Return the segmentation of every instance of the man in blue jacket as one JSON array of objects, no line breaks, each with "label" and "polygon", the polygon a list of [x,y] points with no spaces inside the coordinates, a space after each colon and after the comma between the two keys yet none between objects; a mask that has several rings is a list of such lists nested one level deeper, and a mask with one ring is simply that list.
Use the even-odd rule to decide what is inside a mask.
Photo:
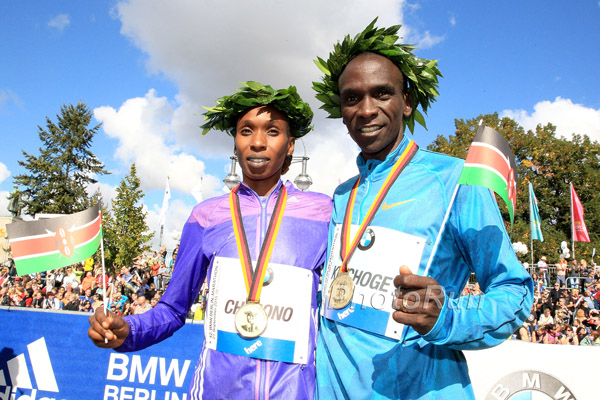
[{"label": "man in blue jacket", "polygon": [[[431,265],[426,267],[465,161],[421,149],[403,133],[406,125],[413,130],[415,121],[425,124],[419,106],[424,112],[437,95],[437,76],[441,76],[434,60],[420,59],[412,54],[413,47],[396,43],[399,26],[378,30],[372,22],[362,33],[337,45],[327,61],[319,58],[316,63],[325,74],[323,81],[313,85],[331,118],[342,118],[350,136],[362,150],[357,159],[359,175],[340,185],[335,192],[326,268],[323,274],[323,298],[317,348],[317,399],[470,399],[474,397],[466,362],[461,350],[487,348],[503,342],[527,318],[532,302],[532,281],[516,257],[492,192],[484,187],[460,186]],[[483,295],[461,297],[461,292],[474,271]]]}]

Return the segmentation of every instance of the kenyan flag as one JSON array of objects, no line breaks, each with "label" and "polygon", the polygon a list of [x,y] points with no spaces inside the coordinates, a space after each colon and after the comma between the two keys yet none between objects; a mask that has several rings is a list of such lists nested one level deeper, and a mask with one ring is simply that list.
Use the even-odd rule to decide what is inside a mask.
[{"label": "kenyan flag", "polygon": [[101,244],[102,234],[101,214],[98,205],[82,212],[55,218],[25,222],[18,222],[7,225],[7,231],[12,254],[18,275],[23,275],[60,268],[77,263],[93,255]]},{"label": "kenyan flag", "polygon": [[506,203],[508,207],[511,223],[513,223],[514,214],[514,210],[516,206],[516,168],[515,159],[509,145],[503,136],[493,129],[480,125],[470,148],[461,174],[458,182],[459,184],[484,186],[496,192]]}]

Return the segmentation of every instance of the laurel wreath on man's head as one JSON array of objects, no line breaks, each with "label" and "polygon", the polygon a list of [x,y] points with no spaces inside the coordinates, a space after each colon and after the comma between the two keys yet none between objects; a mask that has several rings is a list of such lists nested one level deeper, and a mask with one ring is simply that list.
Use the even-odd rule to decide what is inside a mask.
[{"label": "laurel wreath on man's head", "polygon": [[316,98],[324,104],[320,108],[324,110],[329,114],[328,118],[341,118],[341,107],[338,80],[348,63],[361,53],[368,52],[379,54],[388,58],[401,70],[408,83],[408,93],[411,97],[413,110],[410,116],[404,118],[404,123],[413,133],[415,121],[426,128],[425,120],[422,114],[417,108],[419,105],[425,114],[428,108],[438,95],[438,76],[442,76],[437,65],[437,60],[420,59],[411,52],[417,48],[411,45],[396,43],[399,38],[396,34],[402,25],[396,25],[386,28],[375,28],[376,17],[364,30],[353,38],[346,34],[342,43],[336,43],[327,61],[319,57],[314,61],[318,68],[325,74],[320,82],[313,82],[313,88],[317,93]]},{"label": "laurel wreath on man's head", "polygon": [[286,89],[275,90],[271,86],[252,81],[242,82],[243,86],[234,94],[217,99],[217,105],[213,107],[204,107],[207,111],[203,113],[205,122],[201,127],[203,136],[212,129],[224,131],[230,135],[235,136],[237,121],[241,114],[253,108],[268,105],[272,106],[281,112],[288,118],[291,135],[296,138],[304,136],[313,129],[311,125],[313,113],[308,103],[303,102],[298,94],[295,86],[290,86]]}]

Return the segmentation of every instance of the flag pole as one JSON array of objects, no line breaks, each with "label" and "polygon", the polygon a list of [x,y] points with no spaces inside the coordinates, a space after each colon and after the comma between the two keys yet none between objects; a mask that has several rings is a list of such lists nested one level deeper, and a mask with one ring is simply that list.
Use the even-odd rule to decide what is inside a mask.
[{"label": "flag pole", "polygon": [[456,184],[454,191],[447,209],[439,231],[433,246],[432,252],[430,256],[424,272],[424,276],[427,276],[430,267],[433,259],[435,255],[443,232],[450,213],[451,209],[456,197],[458,189],[461,184]]},{"label": "flag pole", "polygon": [[[432,262],[437,250],[441,236],[444,230],[450,211],[455,199],[458,190],[459,184],[457,183],[450,201],[450,203],[447,209],[439,231],[430,256],[424,272],[424,276],[428,276],[428,272]],[[483,126],[483,117],[479,122],[479,127]]]},{"label": "flag pole", "polygon": [[570,202],[571,220],[572,240],[572,248],[573,258],[571,259],[576,259],[574,245],[575,241],[574,230],[574,224],[573,203],[573,186],[571,182],[570,185]]},{"label": "flag pole", "polygon": [[533,238],[531,235],[531,246],[530,244],[531,250],[531,265],[533,268],[534,260],[533,243]]},{"label": "flag pole", "polygon": [[532,209],[533,203],[531,185],[530,188],[529,193],[530,223],[530,237],[531,261],[531,265],[533,268],[534,261],[533,240],[532,218]]},{"label": "flag pole", "polygon": [[[103,292],[103,307],[104,315],[108,317],[107,302],[107,296],[106,298],[107,290],[106,283],[105,260],[104,254],[103,237],[103,232],[101,236],[100,246],[101,250],[102,276]],[[108,343],[108,339],[105,337],[104,341],[106,345]],[[102,224],[101,226],[101,233],[102,231]],[[101,211],[100,214],[101,216]]]}]

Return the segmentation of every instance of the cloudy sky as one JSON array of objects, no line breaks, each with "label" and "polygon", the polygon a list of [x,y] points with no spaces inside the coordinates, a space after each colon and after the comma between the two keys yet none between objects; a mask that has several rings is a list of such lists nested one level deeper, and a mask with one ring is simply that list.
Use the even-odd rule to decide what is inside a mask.
[{"label": "cloudy sky", "polygon": [[[318,55],[325,58],[334,43],[347,34],[355,35],[378,15],[378,26],[403,25],[401,32],[406,41],[418,45],[418,56],[438,59],[444,77],[440,83],[440,97],[427,116],[428,131],[417,129],[414,138],[419,145],[426,146],[437,136],[454,133],[454,118],[473,118],[481,114],[495,112],[512,117],[529,130],[541,123],[553,122],[559,134],[568,138],[574,131],[600,141],[600,82],[597,71],[600,64],[600,1],[568,3],[556,1],[500,2],[426,0],[414,2],[395,0],[306,0],[299,2],[268,0],[186,0],[74,1],[54,2],[35,0],[0,3],[0,129],[3,145],[0,160],[0,215],[8,215],[6,195],[12,190],[14,176],[25,172],[18,164],[23,150],[38,155],[38,125],[44,126],[46,115],[55,121],[62,105],[85,101],[102,127],[91,148],[112,174],[100,177],[99,185],[106,199],[114,196],[115,188],[135,161],[142,184],[151,228],[156,230],[167,176],[173,193],[167,218],[165,241],[170,247],[196,201],[190,191],[200,188],[205,199],[225,192],[222,180],[230,168],[233,140],[218,131],[201,136],[202,105],[211,106],[216,98],[233,92],[241,81],[258,80],[278,88],[294,84],[315,111],[315,130],[304,139],[314,190],[330,194],[338,183],[354,175],[356,150],[340,120],[327,120],[311,90],[311,82],[319,79],[320,73],[312,61]],[[292,181],[301,169],[296,163],[286,177]],[[296,145],[296,156],[304,152],[302,144]]]}]

